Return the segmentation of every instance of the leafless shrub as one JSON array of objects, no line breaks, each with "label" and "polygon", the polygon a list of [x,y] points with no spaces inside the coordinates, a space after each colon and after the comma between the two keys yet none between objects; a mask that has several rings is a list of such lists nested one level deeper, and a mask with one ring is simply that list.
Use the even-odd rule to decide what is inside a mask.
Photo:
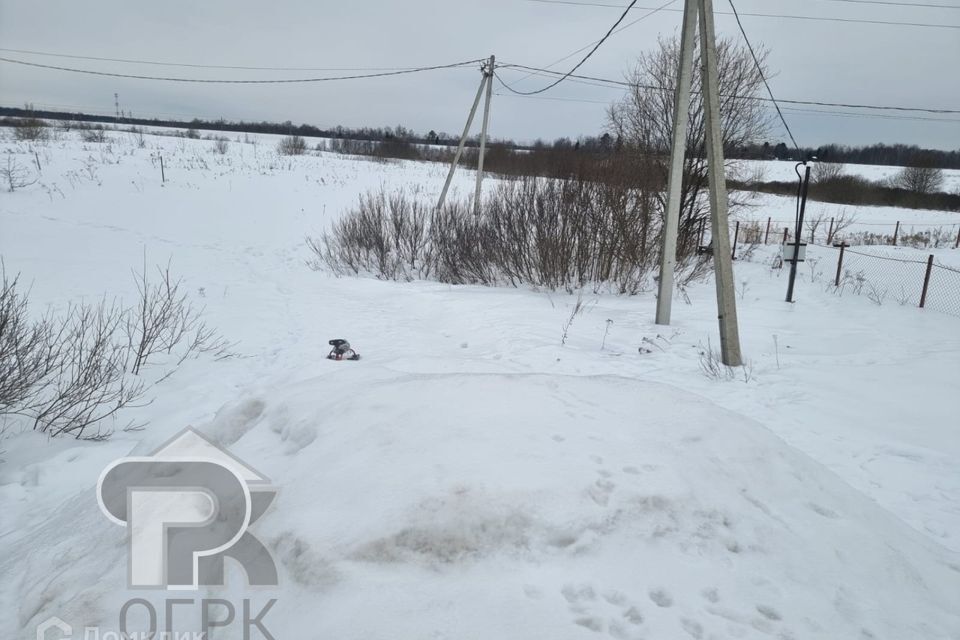
[{"label": "leafless shrub", "polygon": [[142,127],[133,127],[129,130],[133,135],[136,146],[141,149],[146,148],[146,142],[145,135],[144,131]]},{"label": "leafless shrub", "polygon": [[102,439],[110,434],[105,428],[123,409],[138,405],[144,398],[148,385],[136,375],[151,356],[161,351],[174,356],[173,367],[160,380],[167,378],[188,356],[209,353],[217,360],[234,356],[228,343],[200,320],[199,315],[179,292],[179,281],[172,280],[168,269],[161,272],[161,282],[154,285],[144,276],[137,282],[143,285],[140,307],[130,309],[103,301],[96,304],[73,304],[60,314],[49,313],[38,320],[30,320],[27,297],[17,292],[17,278],[8,279],[4,270],[0,292],[0,416],[18,416],[30,420],[34,429],[53,436],[64,435],[87,439]]},{"label": "leafless shrub", "polygon": [[563,328],[561,344],[564,346],[567,340],[569,331],[576,317],[584,311],[585,307],[582,296],[582,291],[580,291],[574,304],[571,308],[571,312],[564,324]]},{"label": "leafless shrub", "polygon": [[885,300],[888,293],[887,289],[882,289],[869,281],[866,286],[867,288],[867,298],[872,302],[878,306],[881,306]]},{"label": "leafless shrub", "polygon": [[845,175],[846,172],[844,163],[815,162],[811,172],[811,180],[814,184],[818,184],[828,182],[835,181]]},{"label": "leafless shrub", "polygon": [[300,136],[295,135],[285,137],[278,143],[277,148],[278,153],[282,155],[303,155],[306,151],[307,146],[305,140]]},{"label": "leafless shrub", "polygon": [[28,117],[17,120],[13,129],[14,139],[20,141],[37,141],[46,139],[48,136],[48,129],[47,124],[44,120],[33,117]]},{"label": "leafless shrub", "polygon": [[701,343],[699,354],[699,364],[702,372],[710,379],[721,381],[731,381],[741,377],[745,383],[749,383],[753,378],[753,365],[749,360],[739,367],[734,367],[724,364],[720,352],[713,349],[709,338],[706,348]]},{"label": "leafless shrub", "polygon": [[101,125],[88,126],[80,127],[81,138],[83,142],[92,143],[104,143],[108,141],[105,128]]},{"label": "leafless shrub", "polygon": [[223,136],[218,136],[220,137],[215,138],[214,149],[218,154],[223,155],[227,153],[229,146],[229,142],[227,138]]},{"label": "leafless shrub", "polygon": [[70,435],[76,438],[96,439],[108,436],[102,429],[103,423],[142,398],[145,386],[141,381],[129,380],[124,374],[129,350],[114,339],[124,314],[122,308],[102,302],[95,305],[83,304],[69,307],[60,317],[50,314],[37,321],[28,321],[27,298],[16,292],[17,279],[8,280],[4,272],[0,306],[0,416],[21,416],[31,421],[34,429],[53,436]]},{"label": "leafless shrub", "polygon": [[737,255],[737,259],[746,262],[751,262],[760,244],[752,242],[747,244],[740,249]]},{"label": "leafless shrub", "polygon": [[901,284],[898,288],[895,298],[900,306],[905,306],[911,303],[912,297],[905,287]]},{"label": "leafless shrub", "polygon": [[37,182],[38,177],[31,178],[31,172],[29,168],[24,166],[14,159],[13,154],[7,154],[6,163],[0,167],[0,177],[10,193],[18,189],[24,188]]},{"label": "leafless shrub", "polygon": [[225,348],[225,343],[201,321],[201,312],[190,303],[186,292],[181,290],[182,280],[172,277],[169,264],[164,268],[157,267],[157,281],[151,280],[145,263],[142,272],[133,272],[139,293],[137,306],[125,317],[124,329],[131,352],[130,372],[137,375],[152,356],[159,354],[172,354],[177,347],[186,347],[179,352],[177,364],[181,363],[192,354]]},{"label": "leafless shrub", "polygon": [[[403,193],[368,195],[319,239],[306,239],[316,257],[309,264],[314,268],[330,267],[334,272],[357,274],[367,272],[386,279],[430,278],[454,284],[526,284],[571,292],[587,287],[612,289],[619,293],[635,294],[652,286],[660,233],[660,219],[652,197],[642,190],[583,180],[554,180],[526,178],[499,185],[475,213],[471,201],[452,201],[433,213]],[[678,260],[678,287],[702,277],[709,271],[708,257],[687,254]]]},{"label": "leafless shrub", "polygon": [[853,272],[849,270],[844,270],[839,286],[835,287],[836,291],[841,295],[849,288],[853,294],[860,295],[868,282],[864,271]]},{"label": "leafless shrub", "polygon": [[735,290],[739,297],[741,301],[743,301],[749,289],[749,280],[742,280],[739,286],[735,285]]},{"label": "leafless shrub", "polygon": [[47,352],[49,328],[47,321],[31,322],[29,317],[27,296],[17,292],[18,278],[8,279],[6,272],[2,269],[2,287],[0,291],[0,413],[5,413],[29,394],[48,373],[52,366],[50,362],[53,354]]},{"label": "leafless shrub", "polygon": [[[81,305],[70,308],[55,335],[59,338],[54,344],[58,353],[56,373],[37,395],[31,408],[35,429],[54,436],[67,434],[77,438],[101,438],[107,435],[99,427],[100,423],[113,417],[120,411],[142,399],[146,387],[142,381],[129,378],[124,374],[130,352],[124,345],[114,339],[125,315],[122,308],[102,302],[97,305]],[[95,434],[88,434],[87,429],[95,429]]]},{"label": "leafless shrub", "polygon": [[612,319],[607,319],[605,322],[605,328],[601,345],[601,351],[605,349],[605,344],[610,328],[614,322]]}]

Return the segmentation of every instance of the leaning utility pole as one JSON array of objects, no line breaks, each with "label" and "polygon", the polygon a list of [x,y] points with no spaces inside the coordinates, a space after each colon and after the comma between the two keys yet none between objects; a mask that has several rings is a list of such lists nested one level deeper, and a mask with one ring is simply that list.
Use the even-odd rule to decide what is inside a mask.
[{"label": "leaning utility pole", "polygon": [[728,223],[728,207],[720,114],[719,85],[713,5],[712,0],[685,0],[680,66],[678,71],[676,103],[667,206],[664,226],[659,291],[656,320],[657,324],[669,324],[673,289],[673,273],[679,220],[681,189],[686,136],[689,123],[687,115],[691,90],[690,72],[693,62],[693,32],[699,15],[702,93],[703,97],[712,236],[712,248],[716,285],[722,363],[731,366],[741,366],[742,360],[739,337]]},{"label": "leaning utility pole", "polygon": [[493,74],[495,66],[495,56],[491,55],[487,66],[483,71],[486,82],[486,91],[485,102],[479,148],[476,182],[474,205],[474,210],[475,214],[479,214],[480,210],[481,196],[481,191],[483,175],[484,160],[491,101],[493,81]]},{"label": "leaning utility pole", "polygon": [[682,183],[684,172],[686,141],[686,136],[689,124],[689,111],[693,66],[691,62],[698,15],[695,11],[689,10],[690,0],[684,13],[681,41],[681,58],[675,95],[674,122],[668,182],[668,193],[663,231],[656,316],[656,324],[669,325],[670,321],[674,286],[674,276],[676,261],[676,250],[681,203]]},{"label": "leaning utility pole", "polygon": [[458,147],[449,169],[444,186],[441,192],[437,205],[438,210],[442,208],[456,169],[458,165],[468,138],[469,132],[485,87],[487,91],[482,133],[480,143],[480,154],[478,160],[478,168],[475,204],[478,207],[482,176],[482,167],[491,96],[494,64],[494,56],[490,56],[489,66],[482,69],[483,75],[461,136]]}]

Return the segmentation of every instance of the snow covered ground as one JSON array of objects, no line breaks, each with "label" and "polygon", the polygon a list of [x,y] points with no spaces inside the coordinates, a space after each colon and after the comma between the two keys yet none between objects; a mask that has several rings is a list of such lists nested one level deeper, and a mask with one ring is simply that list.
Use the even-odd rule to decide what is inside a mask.
[{"label": "snow covered ground", "polygon": [[[775,161],[750,161],[749,165],[760,167],[763,171],[765,180],[772,181],[794,181],[798,179],[795,170],[796,162],[790,161]],[[859,175],[871,180],[880,181],[894,177],[903,167],[875,165],[844,164],[844,172],[849,175]],[[943,190],[947,192],[955,192],[960,186],[960,170],[954,169],[944,169],[943,173],[944,177]]]},{"label": "snow covered ground", "polygon": [[[955,402],[960,376],[960,318],[828,291],[815,271],[801,269],[796,305],[785,304],[786,274],[771,267],[774,246],[735,264],[740,324],[750,379],[714,380],[700,372],[700,353],[717,340],[713,283],[696,285],[675,302],[673,327],[653,325],[654,296],[619,297],[582,292],[586,307],[561,338],[578,296],[539,291],[339,278],[307,269],[304,235],[318,233],[368,188],[420,185],[425,199],[437,197],[445,168],[406,162],[381,163],[329,154],[277,158],[270,135],[216,154],[212,142],[148,136],[145,149],[124,133],[108,145],[84,144],[71,137],[36,148],[43,170],[39,184],[0,196],[0,250],[8,272],[21,272],[36,312],[83,298],[136,296],[130,269],[171,261],[212,324],[237,345],[240,359],[193,359],[155,388],[155,402],[126,415],[149,426],[99,443],[46,438],[10,422],[0,443],[0,568],[1,638],[34,638],[36,624],[54,614],[76,627],[117,628],[117,611],[127,598],[124,532],[98,511],[95,487],[100,471],[118,456],[147,453],[190,425],[270,477],[281,490],[273,508],[253,528],[276,558],[282,580],[266,624],[277,638],[886,638],[960,638],[960,449]],[[347,337],[364,356],[360,362],[327,362],[328,338]],[[0,149],[25,165],[33,159],[26,146],[7,142]],[[789,218],[793,201],[770,196],[763,205]],[[461,194],[472,191],[472,173],[461,172],[454,183]],[[243,577],[236,571],[227,595],[244,597]],[[164,591],[132,594],[162,604]],[[159,152],[163,153],[167,182],[160,184]],[[938,250],[938,260],[953,261],[957,252]]]}]

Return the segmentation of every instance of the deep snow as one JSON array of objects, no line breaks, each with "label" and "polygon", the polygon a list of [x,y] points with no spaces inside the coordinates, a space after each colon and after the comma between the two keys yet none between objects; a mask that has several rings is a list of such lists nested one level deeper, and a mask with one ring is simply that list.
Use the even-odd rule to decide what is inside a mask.
[{"label": "deep snow", "polygon": [[[689,304],[676,300],[673,328],[653,325],[653,293],[632,298],[583,292],[587,310],[573,320],[565,346],[560,338],[576,297],[564,293],[338,278],[306,269],[303,235],[318,232],[366,189],[421,184],[424,199],[436,198],[445,168],[406,162],[378,163],[330,154],[278,159],[269,135],[255,145],[232,142],[227,156],[214,155],[211,142],[149,136],[146,150],[115,133],[112,145],[84,145],[72,137],[40,146],[41,184],[0,197],[0,249],[8,270],[22,272],[35,309],[106,295],[133,298],[131,267],[170,260],[215,324],[244,357],[228,361],[193,360],[155,389],[156,402],[127,416],[150,421],[143,433],[117,433],[106,443],[53,440],[8,424],[0,466],[2,637],[33,638],[35,624],[53,614],[75,624],[115,628],[118,605],[126,599],[124,533],[97,510],[94,486],[101,469],[118,456],[149,451],[192,424],[267,475],[281,488],[277,502],[255,529],[279,562],[282,582],[270,626],[278,637],[411,638],[588,638],[604,633],[620,638],[960,638],[960,439],[954,426],[960,344],[958,318],[829,292],[803,268],[796,305],[784,304],[785,273],[770,268],[772,246],[735,265],[741,326],[751,380],[713,381],[699,371],[699,354],[716,333],[713,284],[691,287]],[[347,337],[364,356],[358,364],[323,360],[331,337]],[[770,197],[763,204],[788,219],[794,202]],[[5,143],[2,150],[28,163],[27,146]],[[168,183],[160,185],[156,152],[163,151]],[[461,172],[455,185],[471,193],[473,174]],[[243,594],[238,574],[228,593]]]}]

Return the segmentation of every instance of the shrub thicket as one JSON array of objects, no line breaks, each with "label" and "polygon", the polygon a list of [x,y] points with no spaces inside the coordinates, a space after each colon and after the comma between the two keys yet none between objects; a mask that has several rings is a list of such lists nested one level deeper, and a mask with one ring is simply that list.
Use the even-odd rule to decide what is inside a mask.
[{"label": "shrub thicket", "polygon": [[[454,284],[526,284],[554,289],[603,288],[631,294],[651,288],[659,251],[661,214],[650,192],[586,180],[555,180],[527,178],[500,184],[483,202],[478,212],[469,201],[451,201],[438,211],[404,192],[367,194],[321,238],[307,238],[314,255],[313,268],[327,267],[339,274],[372,274],[380,278],[399,280],[426,278]],[[690,249],[696,240],[684,237],[677,267],[686,282],[705,273],[706,262]]]}]

